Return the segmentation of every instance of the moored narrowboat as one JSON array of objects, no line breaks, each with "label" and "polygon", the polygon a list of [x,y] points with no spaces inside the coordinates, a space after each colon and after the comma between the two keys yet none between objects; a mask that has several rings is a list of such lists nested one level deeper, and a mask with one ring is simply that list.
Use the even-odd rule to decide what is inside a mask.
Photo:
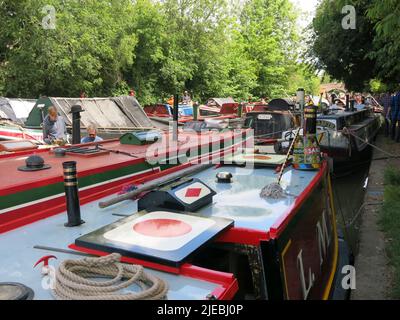
[{"label": "moored narrowboat", "polygon": [[[0,237],[0,252],[5,258],[0,274],[2,281],[21,284],[33,291],[37,300],[58,298],[66,292],[56,286],[65,286],[63,279],[54,278],[56,288],[42,284],[52,280],[51,274],[45,274],[45,282],[40,271],[32,268],[36,261],[47,261],[50,255],[58,258],[49,263],[52,269],[64,267],[70,263],[90,263],[91,260],[80,260],[82,255],[110,257],[110,254],[118,254],[126,265],[143,265],[146,275],[155,277],[168,287],[164,299],[263,299],[276,300],[329,299],[340,295],[345,296],[347,292],[336,284],[341,282],[341,267],[350,263],[346,256],[345,244],[338,236],[328,166],[325,160],[319,170],[305,171],[286,168],[282,177],[283,194],[278,198],[266,198],[262,191],[276,180],[276,166],[285,164],[286,157],[255,153],[230,154],[220,165],[202,165],[190,174],[177,178],[176,174],[189,165],[183,165],[160,172],[157,176],[158,185],[130,199],[116,193],[124,188],[121,183],[99,198],[95,197],[81,202],[80,210],[83,223],[70,229],[64,226],[70,215],[69,211],[55,216],[50,215],[17,229],[4,230]],[[138,194],[150,181],[136,184]],[[81,293],[77,288],[76,297]]]},{"label": "moored narrowboat", "polygon": [[320,142],[321,150],[329,155],[334,161],[334,166],[339,166],[351,161],[357,161],[362,160],[365,153],[369,148],[371,142],[373,142],[381,127],[382,122],[381,115],[374,113],[372,108],[367,107],[363,110],[355,111],[334,111],[327,114],[319,114],[317,120],[317,126],[321,137]]},{"label": "moored narrowboat", "polygon": [[81,201],[85,203],[111,192],[121,184],[135,181],[152,179],[165,170],[189,161],[198,161],[206,157],[214,158],[242,146],[246,138],[247,131],[243,130],[219,132],[213,131],[202,132],[201,137],[197,132],[179,132],[178,140],[174,141],[171,133],[151,130],[127,133],[119,139],[107,140],[101,143],[94,143],[41,150],[33,145],[31,149],[12,153],[13,149],[29,143],[24,141],[10,145],[3,142],[10,154],[0,155],[0,170],[1,174],[0,195],[0,232],[2,232],[63,211],[66,205],[63,193],[62,163],[66,161],[77,161],[80,174],[80,191]]}]

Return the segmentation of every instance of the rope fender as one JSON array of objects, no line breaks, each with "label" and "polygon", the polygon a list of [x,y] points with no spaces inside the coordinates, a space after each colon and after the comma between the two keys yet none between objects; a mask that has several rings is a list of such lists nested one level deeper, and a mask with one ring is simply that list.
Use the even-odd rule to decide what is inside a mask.
[{"label": "rope fender", "polygon": [[[165,281],[149,274],[145,273],[143,266],[124,264],[120,262],[121,258],[120,254],[115,253],[104,257],[96,258],[86,258],[79,260],[64,260],[56,271],[56,280],[53,292],[55,296],[58,300],[161,300],[166,298],[168,290],[168,286]],[[135,284],[141,288],[140,292],[127,291],[127,293],[119,292],[124,289]],[[103,281],[90,280],[90,278],[106,278],[111,280]]]}]

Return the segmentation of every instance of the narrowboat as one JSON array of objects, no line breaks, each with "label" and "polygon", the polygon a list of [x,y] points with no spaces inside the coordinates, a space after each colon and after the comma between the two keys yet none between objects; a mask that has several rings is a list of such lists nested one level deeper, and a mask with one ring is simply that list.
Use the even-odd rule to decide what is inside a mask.
[{"label": "narrowboat", "polygon": [[191,160],[201,159],[205,157],[218,157],[224,153],[242,146],[248,134],[248,130],[203,131],[201,135],[194,131],[181,131],[175,139],[174,134],[164,131],[146,130],[148,131],[137,131],[125,134],[119,139],[106,140],[100,143],[92,143],[81,145],[66,146],[62,148],[40,149],[29,141],[9,142],[0,142],[0,150],[8,152],[0,156],[0,232],[21,226],[26,224],[63,211],[66,205],[63,193],[63,186],[62,163],[66,161],[77,161],[80,174],[80,196],[83,203],[97,199],[120,185],[131,181],[151,179],[165,170]]},{"label": "narrowboat", "polygon": [[29,115],[35,104],[34,100],[12,99],[0,98],[0,140],[13,140],[26,139],[32,141],[36,143],[41,143],[43,139],[43,135],[41,130],[30,129],[24,128],[24,123]]},{"label": "narrowboat", "polygon": [[[129,286],[129,292],[109,294],[100,298],[109,299],[227,300],[236,299],[301,300],[316,300],[345,298],[349,292],[341,287],[343,266],[350,263],[345,242],[338,236],[332,190],[327,161],[323,160],[318,170],[302,171],[287,165],[286,155],[263,154],[255,147],[238,149],[233,153],[223,155],[222,161],[198,163],[188,162],[160,170],[142,168],[137,176],[119,180],[107,175],[107,189],[97,182],[89,194],[85,194],[87,167],[84,160],[76,157],[64,158],[57,167],[49,157],[47,161],[61,176],[54,179],[65,192],[64,198],[59,194],[44,207],[38,209],[36,217],[29,216],[29,211],[25,211],[26,220],[21,224],[21,216],[9,214],[7,223],[3,223],[0,236],[0,252],[2,260],[0,291],[7,292],[11,298],[48,300],[53,299],[100,299],[92,291],[104,285],[86,279],[83,273],[71,280],[67,274],[81,268],[90,274],[96,274],[105,267],[139,270],[146,282]],[[277,166],[284,169],[281,181],[282,193],[279,197],[267,197],[263,191],[277,180]],[[45,170],[33,175],[31,185],[39,190],[46,174]],[[103,172],[102,160],[94,160],[98,167],[94,171]],[[108,160],[109,166],[116,166],[117,159]],[[139,271],[132,272],[129,278],[132,282]],[[8,171],[17,169],[15,165],[8,165]],[[82,289],[82,283],[88,283],[90,288]],[[42,268],[32,266],[44,263]]]},{"label": "narrowboat", "polygon": [[250,104],[241,104],[237,103],[234,99],[230,98],[212,98],[208,100],[206,105],[200,105],[199,108],[200,116],[205,117],[231,116],[235,116],[238,115],[240,105],[242,109],[239,112],[245,114],[253,109],[254,105]]},{"label": "narrowboat", "polygon": [[[162,124],[163,125],[169,125],[170,122],[173,121],[173,106],[166,104],[158,104],[154,105],[148,105],[143,108],[145,113],[149,118],[151,120],[159,127],[163,128]],[[179,124],[182,125],[186,122],[193,121],[193,106],[179,104],[178,109],[179,109],[178,114],[179,118],[178,119]]]},{"label": "narrowboat", "polygon": [[80,105],[84,111],[81,115],[81,123],[82,133],[86,132],[86,128],[90,125],[96,125],[98,134],[104,138],[115,138],[119,137],[123,134],[139,129],[143,129],[154,128],[155,126],[144,112],[138,101],[133,96],[120,96],[122,97],[102,98],[67,98],[43,97],[38,99],[29,114],[26,121],[17,125],[0,127],[0,133],[7,139],[27,139],[39,143],[43,143],[43,135],[42,124],[47,112],[48,107],[54,106],[58,112],[66,121],[68,132],[71,133],[73,122],[71,111],[72,106],[76,105]]},{"label": "narrowboat", "polygon": [[289,99],[275,99],[270,101],[267,105],[260,104],[255,106],[253,110],[246,114],[246,119],[244,125],[245,128],[250,128],[254,130],[255,142],[257,146],[273,146],[276,153],[286,153],[289,146],[290,141],[294,136],[294,130],[300,126],[301,116],[295,107],[295,103]]},{"label": "narrowboat", "polygon": [[321,150],[329,155],[333,159],[334,167],[339,168],[349,162],[358,161],[363,159],[363,155],[369,150],[369,144],[373,142],[381,127],[382,121],[380,114],[376,114],[371,107],[367,107],[363,110],[356,111],[342,110],[335,110],[331,111],[327,114],[319,114],[317,120],[317,127],[320,134],[320,142]]}]

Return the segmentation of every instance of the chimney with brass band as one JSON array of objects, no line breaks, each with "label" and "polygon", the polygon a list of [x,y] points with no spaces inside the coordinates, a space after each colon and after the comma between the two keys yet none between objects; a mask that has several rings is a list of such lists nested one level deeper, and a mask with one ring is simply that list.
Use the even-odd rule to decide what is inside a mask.
[{"label": "chimney with brass band", "polygon": [[68,222],[64,225],[67,227],[74,227],[79,226],[85,222],[81,219],[80,204],[78,190],[78,182],[76,165],[75,161],[63,162],[64,176],[64,181],[66,200],[68,218]]}]

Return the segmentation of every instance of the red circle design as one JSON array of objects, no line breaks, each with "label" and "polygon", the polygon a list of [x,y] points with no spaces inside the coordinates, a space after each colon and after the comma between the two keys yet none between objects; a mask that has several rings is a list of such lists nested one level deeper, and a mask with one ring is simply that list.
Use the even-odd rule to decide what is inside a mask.
[{"label": "red circle design", "polygon": [[253,156],[244,156],[244,159],[248,159],[263,160],[268,160],[272,159],[271,157],[262,155],[255,155]]},{"label": "red circle design", "polygon": [[152,219],[137,223],[133,227],[134,231],[140,234],[147,236],[159,238],[169,238],[182,236],[187,234],[192,231],[192,227],[188,224],[182,221],[170,219]]}]

